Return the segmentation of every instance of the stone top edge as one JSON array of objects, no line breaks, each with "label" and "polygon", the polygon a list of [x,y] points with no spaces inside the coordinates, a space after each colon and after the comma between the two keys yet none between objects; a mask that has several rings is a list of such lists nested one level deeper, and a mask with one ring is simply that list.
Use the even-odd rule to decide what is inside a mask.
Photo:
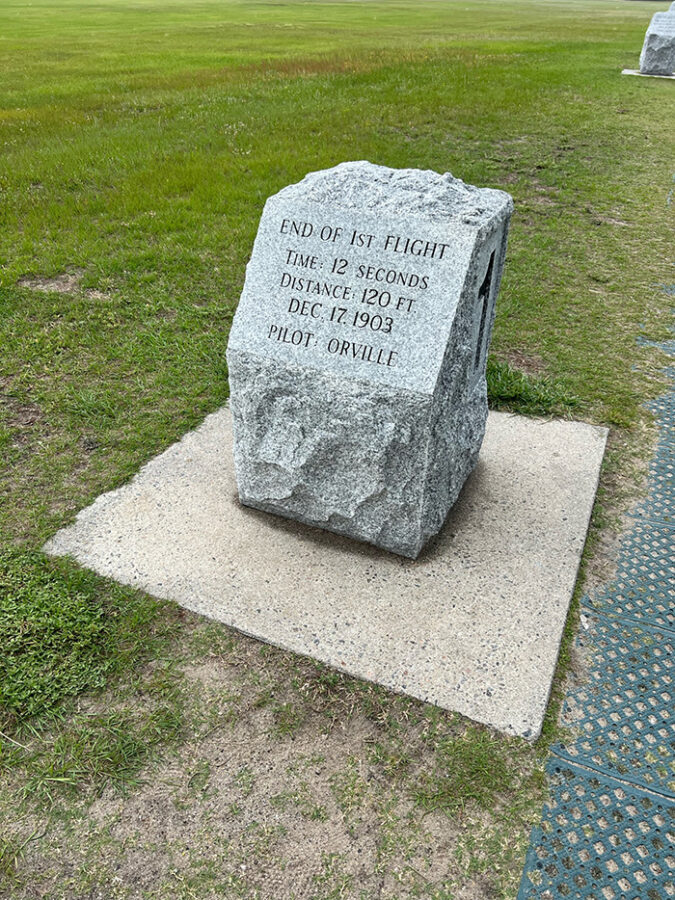
[{"label": "stone top edge", "polygon": [[675,9],[671,8],[664,11],[658,11],[654,13],[650,21],[650,26],[664,21],[675,24]]},{"label": "stone top edge", "polygon": [[509,215],[513,208],[513,200],[508,193],[495,189],[474,187],[447,173],[441,174],[432,170],[396,169],[373,164],[367,161],[351,161],[342,163],[332,168],[309,173],[300,182],[289,185],[270,198],[267,202],[311,202],[366,214],[380,215],[389,213],[399,216],[418,217],[439,222],[451,222],[458,219],[473,225],[480,225],[496,216]]}]

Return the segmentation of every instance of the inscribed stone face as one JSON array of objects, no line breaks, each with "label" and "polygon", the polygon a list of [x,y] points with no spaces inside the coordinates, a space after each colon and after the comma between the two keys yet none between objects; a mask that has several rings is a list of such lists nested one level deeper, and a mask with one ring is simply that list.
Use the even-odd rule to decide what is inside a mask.
[{"label": "inscribed stone face", "polygon": [[313,174],[269,199],[263,212],[227,352],[235,438],[235,464],[242,503],[323,527],[414,557],[430,536],[437,532],[477,458],[486,418],[485,360],[503,262],[512,203],[507,193],[470,187],[448,174],[388,169],[360,161]]}]

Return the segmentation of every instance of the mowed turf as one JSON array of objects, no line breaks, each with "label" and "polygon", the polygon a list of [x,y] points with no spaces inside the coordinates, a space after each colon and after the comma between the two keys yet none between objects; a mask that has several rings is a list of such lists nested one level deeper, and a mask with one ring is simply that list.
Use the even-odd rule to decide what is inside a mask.
[{"label": "mowed turf", "polygon": [[[671,185],[673,91],[670,82],[617,77],[639,52],[648,7],[617,3],[195,3],[3,4],[0,8],[0,119],[1,173],[0,286],[3,393],[9,397],[0,432],[13,499],[0,518],[3,533],[33,543],[47,536],[83,499],[129,475],[137,465],[223,401],[228,391],[223,350],[264,198],[309,171],[360,157],[382,164],[448,170],[472,183],[506,188],[515,196],[516,210],[494,341],[496,355],[530,358],[530,367],[555,379],[559,394],[579,400],[577,415],[622,426],[636,423],[644,394],[652,391],[650,359],[634,338],[663,334],[667,301],[659,292],[674,231],[666,202]],[[67,273],[78,276],[79,291],[44,294],[27,285]]]},{"label": "mowed turf", "polygon": [[[621,68],[635,67],[648,20],[665,3],[589,2],[230,2],[5,2],[0,9],[0,646],[0,811],[29,810],[0,840],[0,877],[27,879],[38,863],[31,855],[59,800],[63,819],[107,786],[127,787],[169,746],[191,747],[196,735],[269,713],[273,753],[327,721],[341,729],[337,741],[352,751],[345,769],[324,772],[337,806],[299,804],[317,829],[345,812],[344,789],[360,752],[352,716],[369,721],[369,761],[389,804],[405,796],[416,810],[443,809],[453,822],[449,871],[401,882],[400,896],[449,897],[463,879],[490,878],[490,888],[506,898],[517,880],[530,821],[540,802],[539,751],[315,669],[284,655],[258,659],[253,644],[184,619],[176,608],[109,584],[33,552],[98,493],[116,486],[228,397],[225,345],[262,207],[267,196],[308,173],[349,159],[450,172],[473,184],[508,189],[516,204],[492,347],[488,382],[493,406],[533,413],[566,415],[612,426],[612,438],[593,533],[596,537],[633,488],[636,459],[648,452],[648,416],[641,404],[663,388],[660,353],[639,340],[664,338],[671,322],[674,228],[675,86],[664,80],[621,77]],[[200,700],[185,685],[181,665],[194,667],[216,644],[227,665],[238,666],[242,701]],[[376,891],[379,868],[403,867],[411,821],[401,815],[397,831],[375,792],[370,815],[381,841],[366,891]],[[323,860],[313,875],[317,896],[351,896],[359,881],[348,849],[344,861]],[[85,880],[60,890],[56,865],[49,896],[83,896]],[[191,885],[185,896],[208,896],[209,880]],[[284,787],[285,807],[296,808],[297,785]],[[69,835],[84,856],[99,847]],[[246,878],[231,896],[255,896]],[[166,896],[179,896],[169,878]],[[399,896],[388,882],[383,896]]]}]

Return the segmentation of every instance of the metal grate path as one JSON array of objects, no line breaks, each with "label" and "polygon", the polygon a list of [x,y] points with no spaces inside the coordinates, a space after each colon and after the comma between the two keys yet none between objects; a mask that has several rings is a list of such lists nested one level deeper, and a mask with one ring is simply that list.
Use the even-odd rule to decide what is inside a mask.
[{"label": "metal grate path", "polygon": [[673,700],[675,670],[672,656],[675,633],[624,623],[620,620],[597,618],[593,627],[593,655],[592,668],[588,682],[567,697],[563,709],[564,723],[578,734],[573,742],[554,746],[553,751],[557,756],[606,775],[627,781],[675,799],[675,720]]},{"label": "metal grate path", "polygon": [[672,845],[675,826],[675,807],[655,796],[570,764],[558,763],[550,767],[549,776],[552,797],[539,833],[528,855],[525,878],[520,893],[520,897],[541,900],[563,897],[578,900],[623,900],[637,898],[648,900],[667,900],[675,895],[673,880],[675,861]]},{"label": "metal grate path", "polygon": [[[648,495],[631,514],[632,523],[620,547],[616,579],[609,587],[582,601],[582,631],[576,642],[588,665],[588,678],[566,696],[562,712],[564,722],[573,737],[569,742],[553,746],[547,765],[550,797],[545,806],[541,825],[534,829],[517,900],[668,900],[675,897],[675,664],[672,656],[675,639],[675,447],[672,440],[675,423],[675,391],[649,404],[660,425],[657,451],[650,467]],[[675,356],[675,342],[661,347]],[[675,367],[666,370],[675,382]]]},{"label": "metal grate path", "polygon": [[631,620],[644,625],[650,625],[669,630],[675,630],[675,558],[673,552],[673,527],[663,523],[647,522],[638,518],[623,543],[615,581],[611,588],[597,593],[587,605],[601,613],[620,617],[625,621]]}]

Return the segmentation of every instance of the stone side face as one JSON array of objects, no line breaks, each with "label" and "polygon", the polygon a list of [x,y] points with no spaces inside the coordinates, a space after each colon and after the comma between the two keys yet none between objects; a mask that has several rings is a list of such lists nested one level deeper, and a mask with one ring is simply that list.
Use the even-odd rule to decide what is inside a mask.
[{"label": "stone side face", "polygon": [[667,12],[654,14],[646,33],[639,64],[640,72],[644,74],[661,75],[672,75],[675,71],[675,13],[672,8]]},{"label": "stone side face", "polygon": [[[414,558],[440,528],[478,458],[487,416],[485,365],[513,203],[506,193],[469,187],[451,176],[413,170],[394,171],[366,163],[351,163],[309,176],[268,201],[247,273],[247,279],[227,351],[233,419],[235,472],[242,504],[317,526]],[[283,306],[270,274],[275,268],[273,235],[278,222],[290,221],[294,210],[302,209],[304,222],[324,213],[332,221],[360,228],[367,219],[373,247],[384,248],[389,233],[423,235],[448,246],[443,259],[387,261],[377,248],[364,263],[425,271],[429,287],[419,295],[418,315],[399,313],[389,337],[376,336],[396,350],[396,366],[369,365],[325,354],[326,343],[336,332],[333,324],[316,318],[308,345],[289,346],[287,351],[269,338],[266,315],[279,323]],[[349,258],[352,272],[362,257]]]},{"label": "stone side face", "polygon": [[[483,229],[478,239],[442,365],[433,399],[431,419],[430,461],[425,492],[426,508],[423,519],[426,537],[430,538],[439,531],[450,508],[454,505],[466,479],[475,467],[485,432],[488,413],[487,388],[485,373],[489,343],[496,313],[496,302],[505,260],[508,222],[498,218],[491,226]],[[476,302],[491,267],[491,274],[484,300],[486,305],[483,335],[478,334],[483,313],[482,302]]]},{"label": "stone side face", "polygon": [[241,503],[343,534],[409,556],[417,556],[424,542],[421,515],[429,435],[430,397],[404,396],[380,386],[366,392],[358,382],[343,382],[319,372],[288,366],[233,351],[228,360],[233,386],[231,403],[235,436],[234,460]]}]

